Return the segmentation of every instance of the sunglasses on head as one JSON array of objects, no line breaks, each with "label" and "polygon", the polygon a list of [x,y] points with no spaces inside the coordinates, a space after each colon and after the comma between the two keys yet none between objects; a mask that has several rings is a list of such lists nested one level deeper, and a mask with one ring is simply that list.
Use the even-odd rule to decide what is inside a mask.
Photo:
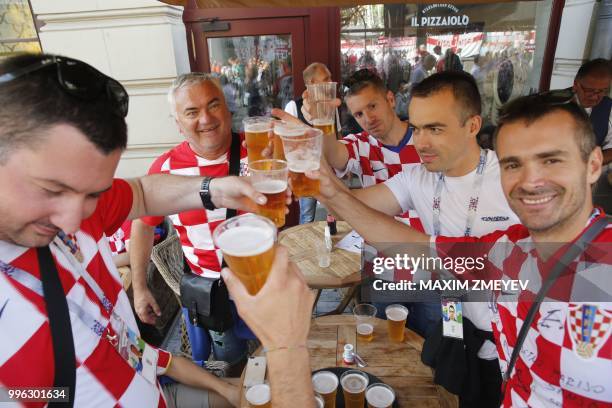
[{"label": "sunglasses on head", "polygon": [[113,112],[122,118],[127,116],[129,97],[124,87],[117,81],[105,75],[91,66],[81,61],[70,58],[58,56],[50,56],[25,67],[0,75],[0,84],[7,83],[24,76],[30,73],[55,66],[57,74],[56,79],[63,90],[70,95],[80,99],[90,101],[99,99],[105,96],[113,105]]}]

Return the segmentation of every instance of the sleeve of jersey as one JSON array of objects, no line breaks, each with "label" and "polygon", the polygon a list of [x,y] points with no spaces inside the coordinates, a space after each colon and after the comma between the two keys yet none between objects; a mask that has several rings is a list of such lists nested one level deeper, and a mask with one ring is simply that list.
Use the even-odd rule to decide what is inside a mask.
[{"label": "sleeve of jersey", "polygon": [[172,359],[172,354],[166,351],[161,349],[157,349],[158,353],[158,357],[156,374],[159,376],[165,374],[169,367],[171,363]]},{"label": "sleeve of jersey", "polygon": [[96,213],[102,218],[102,222],[104,226],[104,231],[107,236],[111,236],[117,231],[127,218],[132,208],[133,200],[133,194],[131,186],[127,181],[120,179],[114,179],[111,189],[101,195],[96,208]]},{"label": "sleeve of jersey", "polygon": [[384,182],[384,185],[389,188],[398,203],[402,209],[402,213],[414,209],[414,205],[412,199],[413,186],[411,182],[414,176],[411,169],[417,167],[412,165],[409,169],[401,172]]},{"label": "sleeve of jersey", "polygon": [[341,178],[350,172],[361,176],[361,168],[359,160],[359,142],[357,138],[353,135],[349,135],[345,137],[339,142],[344,143],[347,150],[349,158],[346,166],[344,170],[339,170],[335,169],[336,176]]},{"label": "sleeve of jersey", "polygon": [[[161,169],[162,163],[167,159],[165,154],[153,162],[148,172],[148,175],[154,174],[158,174],[162,172]],[[147,216],[139,218],[141,221],[150,226],[154,226],[158,225],[163,221],[164,217],[162,216]]]},{"label": "sleeve of jersey", "polygon": [[291,100],[285,107],[284,111],[290,114],[295,117],[298,117],[297,108],[295,101]]}]

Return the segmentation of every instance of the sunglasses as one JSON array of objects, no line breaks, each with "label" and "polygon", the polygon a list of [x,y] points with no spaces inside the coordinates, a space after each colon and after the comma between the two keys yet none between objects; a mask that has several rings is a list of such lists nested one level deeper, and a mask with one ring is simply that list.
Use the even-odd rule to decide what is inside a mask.
[{"label": "sunglasses", "polygon": [[70,95],[83,100],[91,101],[106,97],[113,105],[113,113],[123,118],[127,116],[129,97],[124,87],[117,81],[105,75],[91,66],[81,61],[70,58],[58,56],[50,56],[39,61],[31,65],[0,75],[0,84],[7,83],[31,73],[37,71],[55,66],[57,74],[56,79],[63,90]]}]

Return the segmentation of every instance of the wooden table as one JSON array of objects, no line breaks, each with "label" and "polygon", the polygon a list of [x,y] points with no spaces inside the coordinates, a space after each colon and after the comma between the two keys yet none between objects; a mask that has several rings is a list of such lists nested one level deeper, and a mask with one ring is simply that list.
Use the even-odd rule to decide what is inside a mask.
[{"label": "wooden table", "polygon": [[[321,317],[312,320],[308,341],[311,366],[312,371],[330,367],[341,367],[345,366],[342,359],[343,348],[346,343],[353,344],[357,353],[364,359],[368,366],[360,369],[379,378],[395,390],[400,407],[414,407],[423,408],[436,407],[453,408],[458,406],[456,398],[441,387],[434,384],[432,370],[421,362],[420,358],[423,342],[422,337],[405,328],[405,341],[401,343],[391,342],[388,338],[386,321],[378,319],[374,332],[374,340],[369,343],[356,340],[356,332],[355,321],[352,315],[334,315]],[[248,407],[243,395],[241,407]],[[351,368],[358,368],[354,364]]]},{"label": "wooden table", "polygon": [[337,234],[332,237],[332,249],[330,266],[325,268],[319,267],[319,258],[316,247],[324,241],[324,230],[326,222],[320,221],[289,228],[279,233],[278,242],[288,248],[290,258],[302,271],[309,286],[315,289],[323,289],[348,287],[352,288],[344,296],[336,310],[331,313],[341,313],[355,293],[361,280],[361,254],[335,248],[335,244],[352,230],[349,224],[343,221],[337,222]]}]

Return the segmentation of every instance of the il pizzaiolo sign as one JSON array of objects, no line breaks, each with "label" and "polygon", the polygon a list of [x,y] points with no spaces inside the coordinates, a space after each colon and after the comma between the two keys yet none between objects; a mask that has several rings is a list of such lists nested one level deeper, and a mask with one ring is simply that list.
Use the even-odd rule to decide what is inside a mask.
[{"label": "il pizzaiolo sign", "polygon": [[[460,10],[455,6],[451,4],[434,3],[425,7],[421,12],[420,16],[411,17],[411,26],[418,27],[436,27],[459,26],[467,26],[469,23],[469,16],[464,14],[460,14]],[[450,13],[453,13],[449,15],[434,15],[441,12],[445,14]]]}]

